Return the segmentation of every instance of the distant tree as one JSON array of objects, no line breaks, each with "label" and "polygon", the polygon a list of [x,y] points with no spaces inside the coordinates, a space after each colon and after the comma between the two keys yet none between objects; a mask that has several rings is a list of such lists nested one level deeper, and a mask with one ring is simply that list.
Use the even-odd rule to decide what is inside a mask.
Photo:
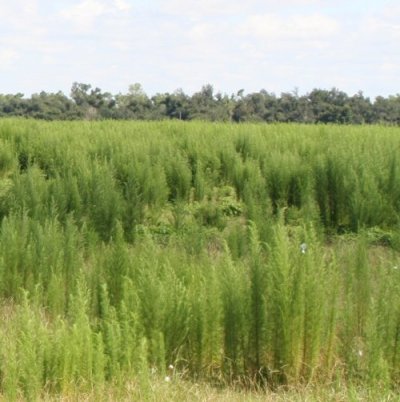
[{"label": "distant tree", "polygon": [[307,96],[310,100],[313,115],[315,122],[326,123],[351,123],[351,111],[348,102],[348,98],[347,94],[334,88],[330,90],[315,89]]},{"label": "distant tree", "polygon": [[276,120],[283,122],[299,122],[303,121],[303,116],[302,116],[299,102],[299,98],[297,92],[293,93],[282,93],[277,103],[277,109]]},{"label": "distant tree", "polygon": [[79,108],[84,118],[90,120],[100,118],[109,118],[113,117],[113,108],[115,107],[116,103],[112,95],[107,92],[103,93],[100,88],[92,89],[91,84],[75,83],[72,85],[71,94],[71,98]]},{"label": "distant tree", "polygon": [[348,104],[350,108],[351,112],[351,122],[354,124],[363,124],[367,123],[368,124],[374,122],[373,110],[371,102],[369,98],[364,97],[362,91],[360,91],[348,99]]},{"label": "distant tree", "polygon": [[208,84],[202,87],[201,91],[194,93],[190,101],[190,116],[192,119],[211,120],[215,120],[215,114],[214,112],[216,104],[216,101],[214,97],[214,90],[212,85]]},{"label": "distant tree", "polygon": [[251,113],[249,109],[248,110],[248,105],[244,98],[244,90],[242,89],[237,92],[236,96],[234,95],[233,94],[231,98],[234,104],[232,116],[232,120],[235,122],[241,122],[248,121],[250,117]]},{"label": "distant tree", "polygon": [[116,96],[117,112],[117,117],[124,119],[138,119],[143,120],[152,118],[152,103],[144,91],[140,83],[136,83],[129,86],[128,94],[120,94]]},{"label": "distant tree", "polygon": [[384,98],[380,96],[376,98],[373,107],[373,114],[375,122],[383,123],[387,123],[400,124],[400,93],[395,96],[389,96],[388,98]]},{"label": "distant tree", "polygon": [[10,94],[4,95],[0,95],[0,116],[22,116],[26,115],[27,109],[27,101],[22,93],[18,93],[14,95]]},{"label": "distant tree", "polygon": [[172,94],[166,93],[164,99],[164,103],[167,117],[175,119],[185,120],[189,120],[190,97],[184,93],[182,89],[178,89]]},{"label": "distant tree", "polygon": [[350,97],[346,93],[335,88],[330,90],[316,89],[307,94],[300,96],[296,88],[293,92],[285,92],[278,96],[263,90],[245,95],[243,88],[233,95],[215,93],[212,84],[204,85],[201,90],[189,96],[179,89],[172,93],[158,93],[150,98],[139,83],[131,85],[126,94],[113,95],[89,84],[74,82],[69,97],[65,96],[62,92],[33,94],[30,98],[25,98],[23,94],[0,94],[0,117],[9,116],[22,116],[50,120],[81,119],[111,119],[154,120],[167,119],[224,121],[243,122],[249,121],[262,122],[291,122],[312,123],[363,124],[379,123],[400,125],[400,95],[385,97],[379,96],[372,102],[360,92]]},{"label": "distant tree", "polygon": [[69,120],[81,117],[79,110],[72,100],[65,96],[62,92],[52,93],[47,93],[43,91],[39,94],[33,94],[27,102],[27,115],[30,117],[48,120]]},{"label": "distant tree", "polygon": [[203,86],[200,92],[196,92],[190,99],[189,106],[190,119],[197,119],[213,121],[231,121],[233,112],[233,104],[230,97],[219,92],[219,93],[214,94],[214,89],[212,85],[208,84]]},{"label": "distant tree", "polygon": [[266,121],[268,122],[275,121],[277,109],[277,100],[274,94],[270,94],[264,90],[244,96],[244,90],[239,90],[233,99],[235,104],[233,111],[233,120],[237,122],[250,121]]},{"label": "distant tree", "polygon": [[167,95],[159,93],[151,97],[152,109],[151,115],[153,120],[161,120],[167,118],[167,114],[166,99]]},{"label": "distant tree", "polygon": [[211,120],[218,121],[232,121],[234,107],[234,103],[231,97],[226,94],[219,93],[215,94],[215,103],[214,112]]}]

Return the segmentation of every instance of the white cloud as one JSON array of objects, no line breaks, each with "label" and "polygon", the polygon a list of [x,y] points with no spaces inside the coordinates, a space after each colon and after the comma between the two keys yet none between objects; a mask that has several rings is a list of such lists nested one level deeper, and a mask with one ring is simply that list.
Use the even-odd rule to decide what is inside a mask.
[{"label": "white cloud", "polygon": [[387,18],[394,19],[400,15],[400,6],[398,2],[399,1],[391,1],[384,6],[382,11],[382,15]]},{"label": "white cloud", "polygon": [[323,37],[331,36],[339,31],[339,24],[335,19],[322,15],[315,14],[302,16],[298,15],[291,16],[286,18],[276,14],[265,14],[263,15],[254,15],[247,18],[239,28],[239,33],[243,35],[248,35],[263,39],[319,39]]},{"label": "white cloud", "polygon": [[243,1],[227,0],[171,0],[167,1],[160,1],[160,9],[167,15],[172,15],[197,21],[206,18],[224,18],[232,16],[238,17],[253,14],[262,14],[284,10],[285,14],[290,14],[293,9],[298,9],[302,7],[321,6],[330,2],[327,0],[247,0]]},{"label": "white cloud", "polygon": [[[0,69],[7,68],[7,76],[15,77],[4,83],[3,90],[26,92],[30,90],[68,88],[73,81],[89,82],[112,92],[126,89],[130,83],[140,81],[150,93],[182,87],[184,91],[195,91],[208,81],[227,93],[243,88],[247,91],[263,88],[277,92],[290,90],[297,86],[303,91],[318,87],[338,87],[346,91],[369,90],[382,94],[399,91],[400,85],[400,57],[398,52],[400,40],[400,11],[399,0],[335,0],[156,0],[0,0]],[[36,79],[25,79],[27,68]]]},{"label": "white cloud", "polygon": [[394,74],[400,74],[400,65],[390,62],[386,62],[382,64],[381,64],[380,68],[383,73]]},{"label": "white cloud", "polygon": [[127,1],[123,0],[114,0],[115,7],[119,10],[122,11],[126,11],[131,9],[132,8],[130,4]]},{"label": "white cloud", "polygon": [[12,49],[4,49],[0,50],[0,68],[5,68],[9,67],[15,63],[20,57],[19,53],[16,51]]},{"label": "white cloud", "polygon": [[[22,1],[24,0],[4,1],[0,0],[0,25],[3,29],[1,30],[17,30],[26,31],[28,27],[32,27],[38,20],[38,4],[37,0],[30,0]],[[42,26],[41,29],[43,31],[46,29]],[[35,27],[35,31],[37,31],[39,27]]]},{"label": "white cloud", "polygon": [[363,15],[359,22],[359,30],[362,35],[370,35],[372,39],[386,39],[386,41],[400,38],[400,5],[398,1],[386,3],[378,10],[373,13],[367,13]]},{"label": "white cloud", "polygon": [[185,36],[194,41],[196,41],[196,43],[203,42],[204,46],[209,47],[215,46],[218,42],[223,41],[225,42],[228,38],[233,38],[234,32],[233,26],[229,24],[223,22],[216,24],[209,22],[200,22],[193,25],[192,26]]},{"label": "white cloud", "polygon": [[[207,17],[224,16],[242,12],[247,8],[247,4],[244,2],[235,2],[227,0],[169,0],[171,1],[161,3],[161,9],[164,13],[198,20]],[[254,0],[248,0],[251,2]]]},{"label": "white cloud", "polygon": [[84,31],[91,27],[92,25],[98,17],[107,13],[107,6],[103,2],[96,0],[82,0],[79,4],[65,9],[60,12],[61,16],[70,21],[80,30]]},{"label": "white cloud", "polygon": [[6,16],[18,10],[22,13],[31,13],[36,11],[37,10],[38,2],[37,0],[15,0],[11,2],[7,0],[0,0],[0,18],[4,16]]},{"label": "white cloud", "polygon": [[91,31],[97,21],[101,18],[105,16],[119,17],[132,8],[128,1],[124,0],[83,0],[79,3],[64,9],[60,11],[60,16],[71,23],[80,32],[86,32]]}]

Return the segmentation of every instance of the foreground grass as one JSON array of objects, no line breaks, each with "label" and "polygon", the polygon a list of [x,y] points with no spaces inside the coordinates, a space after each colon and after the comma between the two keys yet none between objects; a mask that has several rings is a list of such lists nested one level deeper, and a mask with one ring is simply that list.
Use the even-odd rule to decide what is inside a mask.
[{"label": "foreground grass", "polygon": [[248,125],[104,122],[92,123],[45,123],[11,120],[0,121],[0,393],[6,401],[51,399],[172,400],[269,400],[378,400],[392,397],[400,381],[400,160],[396,153],[400,146],[399,128],[377,127],[319,127],[292,125]]},{"label": "foreground grass", "polygon": [[370,390],[363,388],[348,387],[339,385],[328,387],[311,387],[292,389],[279,389],[275,391],[254,391],[236,390],[231,387],[220,389],[213,388],[208,384],[195,384],[178,380],[168,383],[162,380],[157,381],[153,380],[145,391],[139,388],[133,383],[104,388],[99,388],[90,392],[73,392],[59,396],[42,394],[41,400],[66,402],[79,401],[85,402],[96,401],[143,401],[162,402],[166,401],[181,402],[396,402],[400,399],[397,392],[382,391],[378,389]]}]

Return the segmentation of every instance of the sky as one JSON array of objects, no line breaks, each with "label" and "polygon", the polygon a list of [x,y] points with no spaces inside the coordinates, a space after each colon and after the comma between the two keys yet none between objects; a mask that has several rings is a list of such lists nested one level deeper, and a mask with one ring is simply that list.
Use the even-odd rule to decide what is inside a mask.
[{"label": "sky", "polygon": [[229,95],[243,88],[246,93],[264,90],[279,95],[283,92],[307,93],[316,88],[328,89],[337,88],[351,95],[361,91],[370,98],[400,94],[400,0],[101,0],[0,0],[0,93],[22,93],[28,96],[41,91],[69,93],[73,82],[87,83],[112,93],[126,93],[131,84],[140,83],[147,94],[170,92],[180,89],[189,94],[199,91],[204,84],[212,84],[215,90]]}]

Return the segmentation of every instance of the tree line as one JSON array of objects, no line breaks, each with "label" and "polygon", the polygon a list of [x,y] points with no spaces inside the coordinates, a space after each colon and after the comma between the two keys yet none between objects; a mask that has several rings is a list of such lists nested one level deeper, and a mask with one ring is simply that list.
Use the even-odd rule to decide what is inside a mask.
[{"label": "tree line", "polygon": [[74,82],[69,97],[60,91],[56,93],[48,93],[43,91],[28,98],[21,94],[0,94],[0,117],[18,116],[48,120],[98,120],[102,119],[151,120],[173,119],[244,122],[287,122],[310,123],[361,124],[400,124],[400,94],[385,97],[379,96],[372,100],[364,95],[361,91],[351,96],[335,88],[329,90],[315,89],[302,96],[296,91],[283,93],[279,96],[265,90],[247,94],[242,90],[230,95],[214,91],[213,85],[206,85],[191,96],[180,90],[170,93],[158,93],[152,96],[147,95],[140,84],[131,85],[127,93],[110,94],[88,84]]}]

